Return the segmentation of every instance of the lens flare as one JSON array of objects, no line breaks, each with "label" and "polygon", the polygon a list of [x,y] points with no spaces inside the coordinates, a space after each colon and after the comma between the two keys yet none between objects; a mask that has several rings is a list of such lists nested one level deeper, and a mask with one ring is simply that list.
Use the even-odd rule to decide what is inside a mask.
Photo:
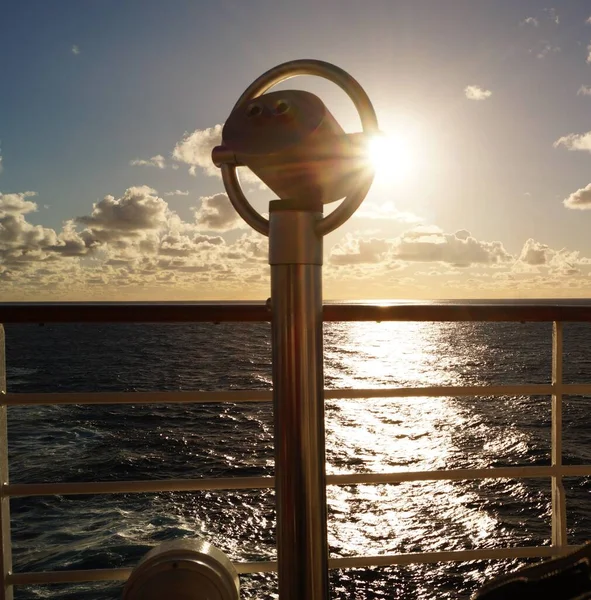
[{"label": "lens flare", "polygon": [[376,183],[387,184],[398,184],[406,182],[415,174],[417,167],[416,147],[411,137],[400,134],[390,134],[373,137],[368,143],[368,155],[375,172]]}]

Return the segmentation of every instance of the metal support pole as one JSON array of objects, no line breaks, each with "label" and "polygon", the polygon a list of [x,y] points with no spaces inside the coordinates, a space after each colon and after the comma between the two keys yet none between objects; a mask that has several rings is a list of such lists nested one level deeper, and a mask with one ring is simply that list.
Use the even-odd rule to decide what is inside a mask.
[{"label": "metal support pole", "polygon": [[[558,470],[562,468],[562,408],[563,396],[562,392],[563,378],[563,322],[554,321],[553,326],[552,375],[552,383],[554,390],[551,401],[552,425],[551,431],[552,441],[551,459],[553,467]],[[559,472],[558,474],[552,477],[552,483],[551,487],[552,495],[552,546],[561,552],[563,547],[567,545],[566,508],[566,498],[562,476]]]},{"label": "metal support pole", "polygon": [[279,594],[280,600],[325,600],[328,596],[328,560],[327,537],[322,330],[322,237],[315,231],[322,214],[319,207],[305,207],[295,202],[282,200],[270,203],[269,260],[271,271],[272,336],[273,346],[273,389],[275,424],[275,460]]},{"label": "metal support pole", "polygon": [[[224,126],[221,145],[212,150],[212,161],[221,168],[223,182],[230,201],[240,216],[257,231],[269,237],[269,262],[271,268],[274,411],[275,417],[275,469],[279,590],[281,600],[325,600],[328,596],[328,552],[327,539],[322,327],[322,237],[343,224],[357,209],[369,190],[373,177],[358,136],[347,135],[319,99],[307,92],[289,91],[266,93],[275,85],[295,75],[315,75],[334,82],[346,92],[359,112],[364,137],[378,133],[377,117],[368,96],[358,82],[343,70],[329,63],[303,59],[278,65],[260,76],[240,97]],[[253,209],[241,189],[235,170],[240,165],[250,167],[281,199],[270,203],[269,221]],[[346,194],[339,206],[326,217],[321,216],[323,204],[341,199]]]},{"label": "metal support pole", "polygon": [[4,494],[4,487],[9,481],[7,426],[7,405],[2,403],[2,397],[6,392],[5,344],[4,326],[0,323],[0,566],[2,570],[2,579],[0,589],[0,600],[13,600],[13,586],[7,583],[7,578],[12,570],[11,538],[10,529],[10,498]]}]

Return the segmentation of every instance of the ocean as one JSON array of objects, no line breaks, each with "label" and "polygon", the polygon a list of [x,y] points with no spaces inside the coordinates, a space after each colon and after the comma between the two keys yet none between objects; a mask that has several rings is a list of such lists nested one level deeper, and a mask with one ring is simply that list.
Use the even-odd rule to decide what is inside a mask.
[{"label": "ocean", "polygon": [[[177,405],[34,406],[9,408],[10,482],[64,482],[273,475],[273,426],[271,403],[241,404]],[[10,392],[89,392],[271,389],[270,325],[262,323],[222,324],[103,325],[89,324],[6,325],[7,386]],[[14,566],[17,571],[102,568],[134,566],[151,547],[165,540],[202,536],[236,560],[274,560],[274,499],[272,490],[223,491],[16,498],[11,501]],[[326,401],[327,473],[545,465],[550,463],[550,398],[546,396],[370,399]],[[330,486],[328,490],[329,540],[331,556],[550,544],[550,480],[420,481],[387,485]],[[325,323],[325,386],[332,389],[360,387],[548,383],[551,377],[551,323]],[[336,570],[329,575],[333,598],[468,598],[485,580],[525,563],[515,560]],[[564,463],[591,463],[591,398],[566,397],[564,404]],[[564,324],[564,382],[591,382],[590,325]],[[101,600],[121,598],[122,583],[16,587],[15,598],[22,600],[46,598]],[[583,543],[591,537],[590,478],[566,478],[569,543]],[[276,598],[276,576],[266,574],[241,577],[242,598]]]}]

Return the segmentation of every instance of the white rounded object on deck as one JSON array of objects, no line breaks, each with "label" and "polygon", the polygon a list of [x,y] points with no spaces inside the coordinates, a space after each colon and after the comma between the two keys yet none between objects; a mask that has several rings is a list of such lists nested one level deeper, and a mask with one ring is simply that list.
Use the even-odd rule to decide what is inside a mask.
[{"label": "white rounded object on deck", "polygon": [[123,600],[159,600],[170,598],[177,600],[239,600],[239,580],[237,572],[232,563],[224,553],[204,540],[198,539],[166,542],[148,552],[131,574],[124,587]]}]

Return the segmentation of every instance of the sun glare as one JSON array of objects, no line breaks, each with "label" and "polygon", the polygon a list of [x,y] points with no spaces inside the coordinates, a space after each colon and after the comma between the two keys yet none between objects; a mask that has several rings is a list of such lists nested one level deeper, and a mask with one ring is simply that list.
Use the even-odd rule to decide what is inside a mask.
[{"label": "sun glare", "polygon": [[374,137],[369,143],[368,151],[370,160],[375,171],[375,177],[376,183],[388,185],[405,183],[415,173],[418,165],[416,153],[416,147],[410,137],[400,134],[387,134]]}]

